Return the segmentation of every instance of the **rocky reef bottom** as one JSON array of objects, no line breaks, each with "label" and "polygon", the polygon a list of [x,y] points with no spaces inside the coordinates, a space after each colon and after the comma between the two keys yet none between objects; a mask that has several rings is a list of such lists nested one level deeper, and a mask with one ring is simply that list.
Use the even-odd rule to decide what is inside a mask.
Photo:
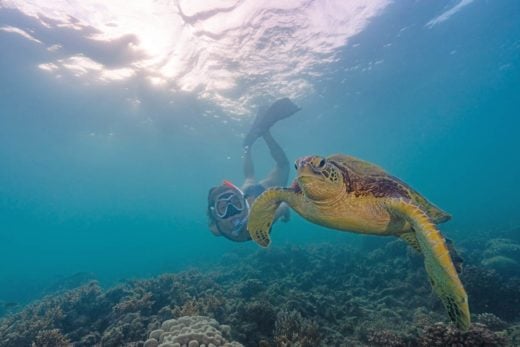
[{"label": "rocky reef bottom", "polygon": [[189,271],[143,280],[130,281],[104,290],[94,281],[75,289],[48,296],[29,305],[19,312],[5,316],[0,321],[0,346],[141,346],[145,347],[280,346],[520,346],[520,278],[513,264],[520,261],[520,242],[505,237],[500,239],[474,238],[456,245],[465,261],[461,277],[469,296],[473,323],[469,331],[460,331],[447,321],[447,315],[437,297],[433,294],[425,274],[421,257],[399,240],[391,238],[368,238],[363,247],[354,249],[347,245],[325,244],[301,247],[272,248],[248,254],[241,252],[228,254],[210,271]]}]

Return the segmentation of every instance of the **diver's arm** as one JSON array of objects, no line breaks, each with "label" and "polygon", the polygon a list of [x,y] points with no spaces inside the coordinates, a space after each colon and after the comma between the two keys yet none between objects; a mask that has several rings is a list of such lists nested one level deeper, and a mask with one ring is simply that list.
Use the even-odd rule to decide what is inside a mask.
[{"label": "diver's arm", "polygon": [[290,219],[290,210],[289,206],[285,203],[282,203],[278,208],[276,211],[274,220],[277,221],[279,218],[282,222],[287,223]]}]

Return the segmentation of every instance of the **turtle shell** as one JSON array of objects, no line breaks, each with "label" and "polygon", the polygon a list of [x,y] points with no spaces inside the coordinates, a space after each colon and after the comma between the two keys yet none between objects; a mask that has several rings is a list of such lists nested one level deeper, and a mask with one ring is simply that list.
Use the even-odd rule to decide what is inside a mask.
[{"label": "turtle shell", "polygon": [[378,198],[401,198],[407,201],[410,201],[427,213],[428,215],[436,224],[450,220],[451,216],[430,202],[419,193],[399,179],[391,175],[375,164],[358,159],[354,157],[340,154],[328,156],[327,160],[335,165],[342,173],[347,192],[357,197],[370,196]]}]

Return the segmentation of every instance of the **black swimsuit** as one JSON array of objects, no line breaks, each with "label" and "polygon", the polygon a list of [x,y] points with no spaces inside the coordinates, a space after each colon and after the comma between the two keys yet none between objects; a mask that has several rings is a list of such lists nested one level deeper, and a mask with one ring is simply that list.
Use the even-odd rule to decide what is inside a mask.
[{"label": "black swimsuit", "polygon": [[259,184],[255,184],[251,185],[244,190],[244,194],[245,198],[247,198],[251,197],[255,199],[265,191],[266,189],[263,185]]}]

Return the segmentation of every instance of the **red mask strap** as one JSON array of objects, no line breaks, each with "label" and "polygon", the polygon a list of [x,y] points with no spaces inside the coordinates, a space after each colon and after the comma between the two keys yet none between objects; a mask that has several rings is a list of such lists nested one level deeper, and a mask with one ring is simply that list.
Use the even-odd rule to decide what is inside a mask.
[{"label": "red mask strap", "polygon": [[[239,192],[243,197],[244,195],[244,194],[241,189],[234,185],[234,184],[227,180],[224,180],[223,182],[223,186],[224,185],[230,188],[234,189]],[[247,204],[247,199],[246,202]]]},{"label": "red mask strap", "polygon": [[223,185],[227,186],[227,187],[235,189],[239,191],[240,191],[240,189],[234,185],[234,184],[227,180],[224,180],[223,183]]}]

